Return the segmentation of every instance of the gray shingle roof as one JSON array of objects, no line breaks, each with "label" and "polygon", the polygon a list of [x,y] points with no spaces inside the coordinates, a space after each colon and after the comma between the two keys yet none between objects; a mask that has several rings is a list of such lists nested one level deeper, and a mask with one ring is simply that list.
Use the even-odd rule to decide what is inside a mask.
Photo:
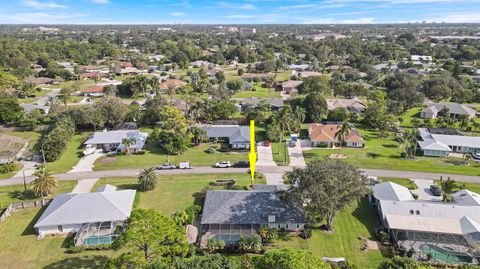
[{"label": "gray shingle roof", "polygon": [[206,131],[209,138],[221,138],[228,137],[230,144],[235,143],[250,143],[250,126],[228,125],[204,125],[206,126],[199,126]]},{"label": "gray shingle roof", "polygon": [[278,196],[275,192],[258,190],[244,191],[227,190],[213,191],[207,191],[201,223],[206,224],[268,224],[268,215],[275,215],[276,222],[300,223],[304,223],[305,219],[303,214],[300,210],[290,207],[280,200]]},{"label": "gray shingle roof", "polygon": [[57,195],[34,226],[35,228],[47,226],[51,226],[73,224],[78,224],[109,221],[124,221],[130,216],[136,192],[135,190],[123,190],[119,191],[109,191],[89,193],[80,193],[76,194],[72,193]]},{"label": "gray shingle roof", "polygon": [[444,108],[448,108],[448,109],[451,114],[466,115],[475,115],[476,113],[477,112],[473,109],[458,103],[437,103],[433,105],[422,110],[421,112],[428,113],[437,113],[440,111]]}]

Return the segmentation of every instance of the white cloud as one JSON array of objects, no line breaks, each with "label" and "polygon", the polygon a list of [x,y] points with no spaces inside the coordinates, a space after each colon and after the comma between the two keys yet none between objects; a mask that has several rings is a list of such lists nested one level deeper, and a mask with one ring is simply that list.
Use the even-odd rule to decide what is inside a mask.
[{"label": "white cloud", "polygon": [[171,16],[182,16],[186,14],[183,12],[174,12],[169,14]]},{"label": "white cloud", "polygon": [[256,18],[258,17],[257,15],[253,15],[239,14],[236,14],[227,16],[225,17],[229,18],[244,19],[252,18]]},{"label": "white cloud", "polygon": [[220,2],[219,5],[224,8],[236,9],[247,10],[253,10],[257,8],[254,5],[246,3],[244,4],[238,4],[232,3]]},{"label": "white cloud", "polygon": [[370,24],[375,23],[375,19],[370,17],[368,18],[349,19],[345,20],[339,20],[331,18],[324,18],[320,19],[312,18],[303,19],[302,22],[304,24]]},{"label": "white cloud", "polygon": [[34,0],[24,0],[22,3],[26,6],[36,9],[47,9],[60,8],[64,8],[67,6],[52,2],[41,2]]},{"label": "white cloud", "polygon": [[110,2],[110,0],[91,0],[93,3],[98,4],[106,4]]},{"label": "white cloud", "polygon": [[34,12],[28,13],[18,13],[4,14],[0,14],[0,23],[9,23],[32,24],[44,24],[67,23],[78,23],[74,19],[82,17],[88,16],[88,14],[77,13],[71,14],[56,14],[40,12]]}]

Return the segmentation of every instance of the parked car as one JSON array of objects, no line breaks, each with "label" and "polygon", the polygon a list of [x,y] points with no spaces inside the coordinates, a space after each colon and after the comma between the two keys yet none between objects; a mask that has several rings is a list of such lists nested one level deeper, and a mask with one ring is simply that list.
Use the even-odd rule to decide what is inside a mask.
[{"label": "parked car", "polygon": [[233,165],[234,167],[239,168],[248,168],[250,165],[248,161],[239,161]]},{"label": "parked car", "polygon": [[221,161],[223,162],[219,162],[215,164],[215,167],[218,168],[228,168],[232,166],[230,162],[228,161]]},{"label": "parked car", "polygon": [[430,188],[430,190],[434,196],[442,196],[442,192],[439,186],[435,185],[431,185]]},{"label": "parked car", "polygon": [[192,167],[191,167],[189,162],[185,161],[183,161],[179,163],[179,167],[177,168],[182,169],[192,169]]},{"label": "parked car", "polygon": [[175,164],[169,163],[164,163],[162,164],[156,168],[160,170],[170,169],[174,169],[176,168]]},{"label": "parked car", "polygon": [[477,152],[471,154],[474,159],[479,160],[480,160],[480,153],[475,153]]}]

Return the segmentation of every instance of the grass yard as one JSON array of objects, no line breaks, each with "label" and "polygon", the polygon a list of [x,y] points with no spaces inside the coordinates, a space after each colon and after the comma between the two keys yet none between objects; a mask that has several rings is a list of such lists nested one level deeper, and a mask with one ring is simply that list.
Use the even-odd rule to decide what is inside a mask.
[{"label": "grass yard", "polygon": [[[17,202],[35,200],[39,199],[30,192],[25,195],[23,194],[24,190],[24,185],[15,185],[11,186],[0,187],[0,209],[7,207],[10,203]],[[50,196],[53,197],[57,194],[62,193],[66,193],[71,192],[77,183],[77,181],[59,181],[58,186],[55,192]],[[31,190],[31,186],[27,184],[27,190]]]},{"label": "grass yard", "polygon": [[33,268],[56,269],[85,268],[103,268],[110,257],[115,257],[121,253],[110,250],[98,251],[86,251],[82,253],[70,254],[66,253],[66,238],[62,237],[48,237],[37,241],[33,226],[40,216],[44,209],[36,208],[30,208],[17,211],[7,219],[0,226],[0,268],[20,268],[29,269]]},{"label": "grass yard", "polygon": [[264,88],[260,83],[256,83],[255,82],[254,87],[255,88],[250,91],[243,91],[236,93],[231,97],[233,98],[280,98],[280,93],[276,91],[272,88]]},{"label": "grass yard", "polygon": [[289,160],[288,151],[285,141],[283,141],[279,143],[271,143],[272,147],[273,158],[277,165],[287,165],[289,164]]},{"label": "grass yard", "polygon": [[362,242],[358,237],[362,237],[374,240],[374,230],[378,225],[378,218],[375,214],[374,210],[366,199],[362,199],[360,203],[356,203],[343,211],[338,213],[334,221],[333,225],[335,232],[329,233],[322,230],[314,230],[311,238],[306,240],[296,236],[280,240],[276,243],[276,247],[286,247],[306,249],[311,251],[323,257],[343,257],[360,268],[376,268],[381,261],[386,259],[379,250],[371,250],[365,251],[361,250]]},{"label": "grass yard", "polygon": [[[161,175],[159,182],[155,190],[151,192],[137,192],[136,203],[136,208],[154,209],[162,213],[171,214],[177,211],[183,210],[201,199],[201,191],[208,186],[212,189],[224,189],[224,187],[211,187],[209,184],[217,179],[237,179],[237,184],[232,188],[237,189],[242,189],[250,183],[250,178],[248,174],[227,174],[203,174],[195,175],[191,174],[177,175]],[[93,189],[95,189],[102,185],[107,184],[115,185],[121,189],[135,189],[137,185],[137,178],[106,178],[97,182]],[[265,182],[258,182],[258,184],[265,184]]]},{"label": "grass yard", "polygon": [[407,178],[403,178],[385,177],[379,177],[379,180],[383,182],[392,182],[408,188],[412,190],[416,189],[418,188],[415,183],[411,180]]},{"label": "grass yard", "polygon": [[60,83],[61,84],[47,86],[46,88],[50,88],[51,89],[56,88],[60,88],[73,87],[74,85],[78,85],[79,89],[82,90],[83,90],[96,85],[96,84],[95,80],[71,80],[73,81],[68,81]]},{"label": "grass yard", "polygon": [[81,145],[87,137],[89,133],[76,133],[72,139],[69,143],[65,151],[60,158],[56,161],[47,163],[47,168],[55,173],[63,173],[68,171],[72,169],[78,162],[82,155],[82,149]]},{"label": "grass yard", "polygon": [[94,170],[105,170],[131,168],[141,168],[160,165],[160,164],[168,161],[173,163],[177,163],[181,161],[190,161],[192,166],[211,166],[218,162],[226,160],[233,163],[242,160],[248,160],[247,152],[218,152],[213,154],[209,154],[205,152],[211,145],[207,143],[189,149],[184,153],[180,155],[166,155],[154,150],[147,150],[145,154],[141,155],[121,155],[110,157],[102,157],[95,162]]},{"label": "grass yard", "polygon": [[470,165],[459,165],[454,163],[459,158],[452,158],[418,157],[414,160],[400,159],[400,155],[403,150],[403,146],[394,141],[392,137],[382,139],[378,137],[378,132],[356,129],[364,136],[366,147],[361,149],[347,148],[326,149],[322,148],[304,151],[304,156],[307,162],[317,158],[323,158],[332,154],[344,154],[348,157],[345,161],[362,168],[394,170],[427,172],[457,174],[477,176],[480,175],[480,164],[473,161],[469,161]]}]

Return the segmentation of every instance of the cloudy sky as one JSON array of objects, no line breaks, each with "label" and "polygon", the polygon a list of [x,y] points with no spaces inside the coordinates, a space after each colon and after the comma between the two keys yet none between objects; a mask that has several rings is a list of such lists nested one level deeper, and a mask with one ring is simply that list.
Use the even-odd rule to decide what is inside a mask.
[{"label": "cloudy sky", "polygon": [[1,0],[0,11],[0,23],[19,24],[37,23],[42,24],[168,24],[172,23],[201,24],[217,23],[226,24],[252,24],[275,23],[310,24],[357,23],[383,23],[432,21],[439,22],[473,22],[480,23],[480,0],[324,0],[318,1],[296,0],[285,1],[269,0],[219,1],[209,0],[77,0]]}]

